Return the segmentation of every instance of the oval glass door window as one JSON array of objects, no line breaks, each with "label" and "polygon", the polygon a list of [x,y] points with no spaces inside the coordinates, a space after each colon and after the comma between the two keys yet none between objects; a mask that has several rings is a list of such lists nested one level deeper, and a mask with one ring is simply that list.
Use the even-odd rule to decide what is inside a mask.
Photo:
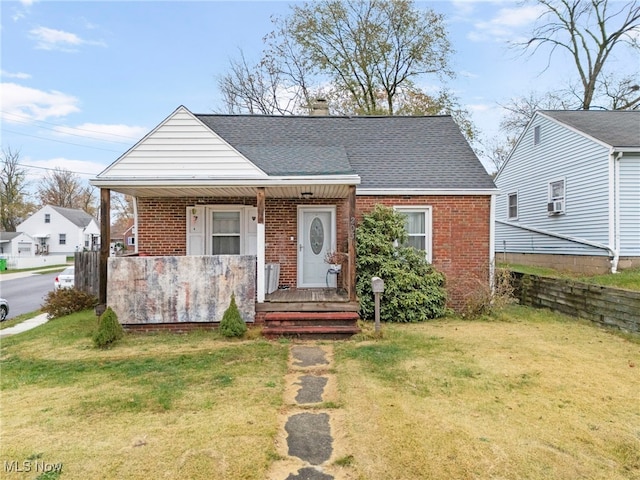
[{"label": "oval glass door window", "polygon": [[319,217],[315,217],[312,221],[310,225],[310,240],[311,248],[314,254],[318,255],[322,250],[324,242],[324,229],[322,221]]}]

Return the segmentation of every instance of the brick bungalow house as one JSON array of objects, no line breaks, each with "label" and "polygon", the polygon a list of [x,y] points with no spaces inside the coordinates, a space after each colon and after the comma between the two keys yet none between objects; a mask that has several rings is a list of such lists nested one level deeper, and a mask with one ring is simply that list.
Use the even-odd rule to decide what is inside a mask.
[{"label": "brick bungalow house", "polygon": [[[380,203],[405,213],[412,244],[424,250],[429,261],[446,275],[451,307],[461,307],[470,291],[489,288],[493,257],[493,216],[496,187],[450,116],[415,117],[275,116],[194,114],[182,105],[90,183],[100,188],[104,215],[108,214],[110,190],[134,196],[138,257],[109,259],[106,303],[115,309],[121,322],[130,328],[186,328],[220,320],[233,292],[245,321],[267,322],[294,316],[328,320],[346,312],[351,318],[358,309],[355,293],[355,229],[361,216]],[[341,253],[342,270],[337,274],[324,259],[333,250]]]}]

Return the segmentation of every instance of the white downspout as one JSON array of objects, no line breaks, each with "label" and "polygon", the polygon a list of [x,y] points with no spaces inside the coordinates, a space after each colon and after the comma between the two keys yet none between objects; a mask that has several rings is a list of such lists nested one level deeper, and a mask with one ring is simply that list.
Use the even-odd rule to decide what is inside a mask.
[{"label": "white downspout", "polygon": [[618,152],[614,159],[614,174],[615,178],[614,193],[614,226],[615,230],[613,247],[614,251],[614,255],[611,267],[611,273],[617,273],[620,254],[620,245],[621,241],[620,234],[620,160],[623,156],[623,152]]},{"label": "white downspout", "polygon": [[492,194],[490,198],[490,225],[489,250],[490,248],[489,257],[489,273],[490,277],[489,280],[490,290],[493,296],[495,287],[495,224],[496,216],[495,218],[496,206],[496,194]]}]

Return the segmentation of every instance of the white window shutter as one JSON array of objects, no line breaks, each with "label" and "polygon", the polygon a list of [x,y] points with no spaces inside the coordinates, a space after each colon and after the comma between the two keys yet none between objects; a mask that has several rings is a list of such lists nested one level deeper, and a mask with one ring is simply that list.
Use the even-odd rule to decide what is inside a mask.
[{"label": "white window shutter", "polygon": [[186,251],[187,255],[205,255],[205,210],[203,206],[190,206],[186,208]]},{"label": "white window shutter", "polygon": [[245,207],[244,213],[245,217],[245,223],[244,254],[249,255],[257,255],[257,219],[258,211],[256,207]]}]

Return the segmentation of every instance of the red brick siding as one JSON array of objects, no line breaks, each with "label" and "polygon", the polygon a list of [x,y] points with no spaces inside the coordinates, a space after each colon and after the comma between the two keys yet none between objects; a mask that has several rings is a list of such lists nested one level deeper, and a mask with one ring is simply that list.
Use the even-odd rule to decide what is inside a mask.
[{"label": "red brick siding", "polygon": [[474,289],[487,290],[489,285],[490,221],[490,196],[357,196],[356,202],[359,221],[365,212],[370,212],[377,203],[391,207],[396,206],[432,206],[432,263],[439,270],[444,273],[447,279],[447,285],[450,306],[457,309],[462,308],[465,303],[465,297]]},{"label": "red brick siding", "polygon": [[[364,212],[370,212],[376,203],[391,206],[432,206],[432,260],[434,265],[446,275],[451,307],[459,308],[464,305],[465,296],[474,289],[488,289],[490,219],[490,196],[356,196],[356,207],[359,220]],[[256,205],[256,198],[229,198],[186,197],[182,198],[138,198],[138,246],[140,255],[186,255],[186,207],[195,204]],[[266,263],[280,263],[280,284],[295,287],[297,283],[297,205],[336,205],[337,217],[337,246],[340,251],[347,252],[348,212],[348,203],[346,199],[316,199],[302,202],[298,199],[280,199],[266,198],[265,210]]]}]

